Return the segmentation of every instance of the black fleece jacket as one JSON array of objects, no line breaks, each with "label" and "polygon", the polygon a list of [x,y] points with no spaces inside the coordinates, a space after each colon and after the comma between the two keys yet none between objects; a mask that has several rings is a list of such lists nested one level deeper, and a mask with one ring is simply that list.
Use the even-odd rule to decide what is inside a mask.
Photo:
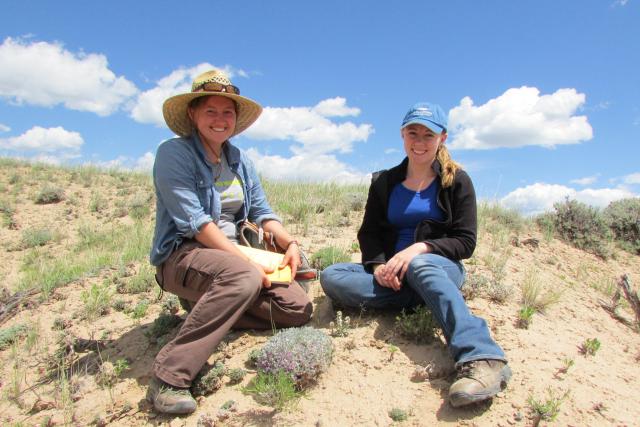
[{"label": "black fleece jacket", "polygon": [[[471,180],[465,171],[459,169],[456,173],[454,183],[448,188],[440,188],[438,192],[438,205],[445,213],[445,221],[425,220],[418,224],[415,233],[415,242],[427,242],[431,247],[433,253],[455,260],[470,258],[476,246],[477,230],[477,212],[475,191]],[[390,169],[374,173],[367,200],[363,221],[358,233],[358,238],[362,255],[362,263],[367,271],[371,272],[374,264],[385,264],[395,253],[395,246],[398,234],[387,218],[389,198],[394,186],[406,179],[408,161],[406,157],[402,163]],[[431,167],[441,179],[441,165],[436,159]]]}]

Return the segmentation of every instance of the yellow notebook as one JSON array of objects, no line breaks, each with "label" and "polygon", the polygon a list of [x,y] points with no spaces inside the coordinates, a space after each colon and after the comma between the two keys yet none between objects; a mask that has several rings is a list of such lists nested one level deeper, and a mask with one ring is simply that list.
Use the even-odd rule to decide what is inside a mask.
[{"label": "yellow notebook", "polygon": [[255,262],[266,267],[270,267],[274,270],[273,273],[267,274],[267,275],[272,283],[290,284],[292,280],[291,268],[288,265],[281,269],[278,268],[284,258],[284,254],[276,253],[254,248],[241,245],[236,246],[246,255]]}]

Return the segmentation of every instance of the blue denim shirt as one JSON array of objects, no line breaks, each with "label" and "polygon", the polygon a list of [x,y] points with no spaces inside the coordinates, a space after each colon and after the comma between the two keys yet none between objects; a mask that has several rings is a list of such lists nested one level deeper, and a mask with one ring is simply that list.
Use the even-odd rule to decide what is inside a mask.
[{"label": "blue denim shirt", "polygon": [[[153,175],[156,194],[156,224],[150,256],[151,263],[156,266],[163,263],[185,238],[193,238],[205,223],[218,222],[221,212],[220,193],[215,189],[212,165],[207,159],[201,142],[197,135],[184,138],[175,138],[164,141],[158,148],[153,169]],[[239,178],[242,183],[244,194],[244,203],[237,221],[247,219],[260,225],[264,220],[271,219],[280,220],[274,213],[269,205],[254,166],[246,154],[228,142],[224,144],[224,151],[230,168]]]}]

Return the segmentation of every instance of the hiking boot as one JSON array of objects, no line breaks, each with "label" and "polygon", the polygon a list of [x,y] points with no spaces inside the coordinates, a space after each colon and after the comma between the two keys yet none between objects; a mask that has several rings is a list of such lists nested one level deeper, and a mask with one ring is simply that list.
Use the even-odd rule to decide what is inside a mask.
[{"label": "hiking boot", "polygon": [[197,406],[196,402],[187,388],[179,388],[170,385],[153,376],[148,387],[146,399],[153,404],[155,410],[162,413],[173,414],[189,414],[195,411]]},{"label": "hiking boot", "polygon": [[506,387],[507,382],[511,376],[511,370],[504,361],[498,360],[485,359],[465,363],[459,368],[456,380],[451,386],[449,390],[449,399],[452,406],[458,407],[485,400],[494,396]]}]

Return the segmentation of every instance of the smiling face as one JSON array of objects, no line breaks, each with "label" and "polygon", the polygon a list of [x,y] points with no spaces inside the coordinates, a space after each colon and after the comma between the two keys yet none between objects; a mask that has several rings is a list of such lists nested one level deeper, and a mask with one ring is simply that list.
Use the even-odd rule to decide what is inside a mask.
[{"label": "smiling face", "polygon": [[195,106],[188,108],[188,114],[199,133],[201,139],[208,144],[218,147],[233,134],[236,124],[236,111],[234,101],[228,98],[220,96],[207,96],[206,98],[196,103]]},{"label": "smiling face", "polygon": [[440,144],[445,142],[447,135],[446,133],[441,134],[437,134],[425,126],[418,124],[412,124],[401,129],[401,133],[404,143],[404,148],[410,162],[417,164],[431,165],[436,157],[437,150]]}]

